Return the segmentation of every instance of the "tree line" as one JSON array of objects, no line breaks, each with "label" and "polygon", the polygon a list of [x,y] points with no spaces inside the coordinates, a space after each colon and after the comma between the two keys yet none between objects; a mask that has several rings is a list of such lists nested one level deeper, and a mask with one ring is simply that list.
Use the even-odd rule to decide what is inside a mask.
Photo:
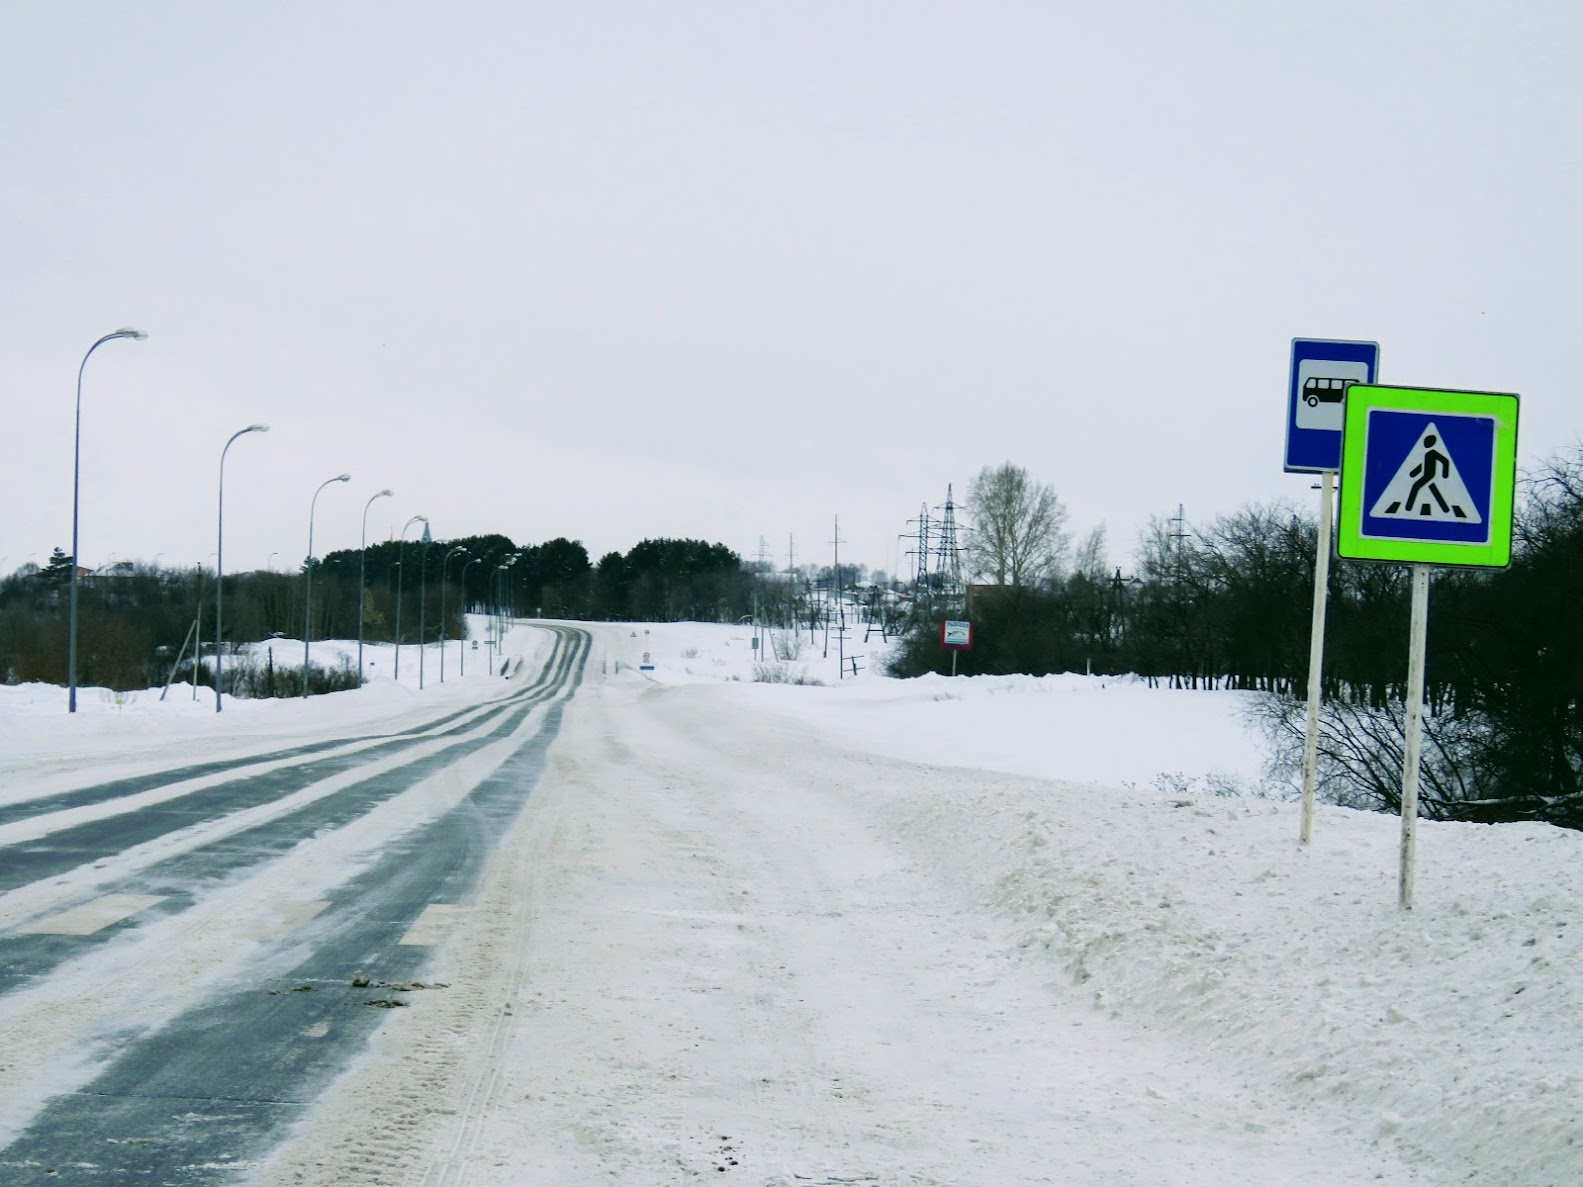
[{"label": "tree line", "polygon": [[[1277,503],[1251,505],[1202,525],[1156,517],[1141,536],[1133,575],[1108,569],[1092,536],[1063,570],[1056,562],[1067,554],[1057,515],[1051,562],[1032,580],[970,586],[965,612],[974,621],[975,647],[956,658],[959,673],[1126,673],[1181,689],[1246,689],[1266,694],[1258,710],[1286,766],[1299,762],[1303,735],[1317,517],[1308,510]],[[1583,828],[1583,450],[1546,462],[1523,483],[1516,520],[1513,564],[1504,571],[1439,570],[1432,586],[1426,678],[1427,725],[1422,810],[1429,817],[1480,820],[1536,819]],[[1320,752],[1323,778],[1333,801],[1390,810],[1399,808],[1410,589],[1405,566],[1333,561],[1330,567]],[[915,623],[892,663],[899,675],[950,671],[951,658],[939,645],[939,614]],[[980,536],[968,538],[970,569],[992,576],[996,566],[972,555],[988,543]],[[970,523],[985,513],[969,498]]]},{"label": "tree line", "polygon": [[[626,553],[611,552],[594,565],[582,543],[561,538],[525,546],[497,533],[434,542],[390,541],[329,553],[312,561],[312,637],[355,639],[359,629],[359,590],[363,636],[370,642],[396,642],[413,643],[465,637],[465,613],[576,619],[732,621],[752,609],[754,580],[736,553],[722,545],[687,539],[644,540]],[[206,655],[215,649],[215,574],[206,568],[174,569],[135,565],[79,578],[79,685],[125,690],[162,684],[197,621]],[[0,681],[66,684],[72,558],[57,547],[45,567],[26,566],[0,581]],[[307,610],[304,571],[257,570],[224,575],[223,630],[225,648],[282,637],[301,639]],[[199,667],[199,681],[209,680],[207,668]]]}]

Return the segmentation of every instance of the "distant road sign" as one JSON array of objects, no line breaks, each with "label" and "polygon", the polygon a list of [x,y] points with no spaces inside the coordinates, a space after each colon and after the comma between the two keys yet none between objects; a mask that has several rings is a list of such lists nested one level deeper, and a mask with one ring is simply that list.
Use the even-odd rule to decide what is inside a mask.
[{"label": "distant road sign", "polygon": [[1356,385],[1347,394],[1336,554],[1346,558],[1448,566],[1505,567],[1511,559],[1518,406],[1517,395]]},{"label": "distant road sign", "polygon": [[1379,348],[1377,343],[1340,340],[1318,340],[1295,338],[1292,343],[1284,469],[1289,472],[1317,472],[1340,469],[1345,393],[1352,383],[1374,383],[1378,380]]},{"label": "distant road sign", "polygon": [[972,648],[972,625],[970,621],[962,620],[945,620],[942,625],[942,647],[955,650],[967,650]]}]

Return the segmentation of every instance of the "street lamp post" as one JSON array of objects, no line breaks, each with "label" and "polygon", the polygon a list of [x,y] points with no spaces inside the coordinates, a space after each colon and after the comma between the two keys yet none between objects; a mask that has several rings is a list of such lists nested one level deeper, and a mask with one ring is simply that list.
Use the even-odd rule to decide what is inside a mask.
[{"label": "street lamp post", "polygon": [[231,445],[240,437],[249,433],[270,431],[268,424],[256,423],[236,432],[228,440],[222,450],[219,469],[216,566],[216,665],[215,669],[216,709],[217,714],[222,711],[223,637],[223,488],[226,456]]},{"label": "street lamp post", "polygon": [[[466,596],[466,572],[474,564],[481,563],[482,557],[473,557],[464,564],[459,576],[459,581],[462,587],[462,594],[464,601],[464,634],[460,642],[460,675],[465,679],[465,659],[466,651],[465,618],[467,601]],[[443,649],[442,651],[442,680],[443,678]]]},{"label": "street lamp post", "polygon": [[398,575],[396,597],[395,650],[393,678],[399,680],[399,663],[401,643],[401,615],[403,574],[399,573],[406,529],[419,522],[428,523],[427,518],[420,514],[414,516],[404,525],[398,538]]},{"label": "street lamp post", "polygon": [[502,645],[504,628],[503,624],[502,605],[503,595],[502,591],[505,579],[505,575],[512,561],[508,560],[496,567],[495,575],[494,604],[495,638],[494,642],[497,656],[503,653]]},{"label": "street lamp post", "polygon": [[389,497],[394,493],[388,488],[375,493],[366,503],[362,518],[362,531],[360,547],[358,627],[358,653],[359,685],[363,682],[365,673],[363,653],[364,649],[364,615],[366,564],[366,526],[368,511],[374,501],[381,497]]},{"label": "street lamp post", "polygon": [[466,553],[467,549],[462,546],[456,546],[442,559],[440,617],[440,642],[441,646],[440,663],[440,682],[444,684],[446,639],[445,594],[446,585],[445,578],[446,567],[452,556]]},{"label": "street lamp post", "polygon": [[506,627],[505,601],[509,590],[509,571],[520,558],[522,554],[518,553],[509,556],[497,569],[496,594],[496,603],[497,623],[495,639],[496,656],[503,655],[503,637]]},{"label": "street lamp post", "polygon": [[419,643],[419,690],[423,690],[426,649],[426,565],[427,549],[433,540],[427,522],[421,539],[422,547],[420,555],[420,620]]},{"label": "street lamp post", "polygon": [[304,568],[305,580],[304,664],[302,674],[302,697],[306,699],[309,694],[309,656],[311,637],[311,581],[313,565],[313,544],[314,522],[317,498],[324,488],[336,482],[349,482],[351,477],[350,473],[343,473],[320,484],[316,490],[310,505],[310,521],[307,558]]},{"label": "street lamp post", "polygon": [[75,423],[72,531],[72,546],[69,605],[68,678],[69,687],[68,712],[76,713],[78,635],[78,570],[80,566],[79,542],[80,442],[82,376],[88,359],[98,347],[111,340],[122,338],[145,340],[148,335],[144,332],[127,326],[97,340],[85,354],[79,369],[77,385]]}]

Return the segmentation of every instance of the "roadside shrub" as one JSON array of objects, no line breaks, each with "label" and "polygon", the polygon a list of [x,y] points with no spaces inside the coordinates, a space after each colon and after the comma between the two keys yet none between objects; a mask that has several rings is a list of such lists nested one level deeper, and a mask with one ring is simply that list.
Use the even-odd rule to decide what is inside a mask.
[{"label": "roadside shrub", "polygon": [[[1319,714],[1316,795],[1325,802],[1365,810],[1400,813],[1405,744],[1405,707],[1396,702],[1379,707],[1360,702],[1325,701]],[[1419,815],[1434,820],[1465,818],[1469,806],[1476,803],[1488,726],[1473,714],[1425,714],[1420,765]],[[1269,694],[1254,701],[1248,713],[1270,743],[1269,775],[1301,785],[1306,729],[1306,702],[1298,698]]]},{"label": "roadside shrub", "polygon": [[[225,692],[230,696],[248,699],[288,698],[302,695],[302,669],[298,667],[277,667],[270,656],[262,665],[253,657],[227,659],[224,671]],[[310,664],[308,670],[308,687],[310,696],[359,688],[361,682],[349,659],[343,659],[339,665],[330,668],[317,664]],[[212,682],[212,670],[204,669]]]},{"label": "roadside shrub", "polygon": [[783,662],[795,661],[799,659],[804,647],[804,640],[799,632],[793,631],[770,631],[771,647],[776,660]]},{"label": "roadside shrub", "polygon": [[782,663],[758,663],[753,666],[753,683],[785,684],[803,686],[823,686],[824,682],[808,675],[806,668]]}]

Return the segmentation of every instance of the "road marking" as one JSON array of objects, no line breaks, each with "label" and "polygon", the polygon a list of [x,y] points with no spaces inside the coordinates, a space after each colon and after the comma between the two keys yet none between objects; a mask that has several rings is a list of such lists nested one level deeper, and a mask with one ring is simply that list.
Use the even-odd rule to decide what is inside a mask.
[{"label": "road marking", "polygon": [[50,916],[19,929],[20,934],[75,935],[91,935],[163,901],[165,896],[155,896],[124,894],[113,894],[98,898],[56,915]]},{"label": "road marking", "polygon": [[266,916],[245,929],[244,934],[247,938],[265,941],[283,938],[314,919],[330,905],[328,899],[293,904],[273,910]]},{"label": "road marking", "polygon": [[466,909],[462,905],[430,904],[416,919],[398,943],[402,946],[430,946],[440,943],[449,935],[457,917]]}]

